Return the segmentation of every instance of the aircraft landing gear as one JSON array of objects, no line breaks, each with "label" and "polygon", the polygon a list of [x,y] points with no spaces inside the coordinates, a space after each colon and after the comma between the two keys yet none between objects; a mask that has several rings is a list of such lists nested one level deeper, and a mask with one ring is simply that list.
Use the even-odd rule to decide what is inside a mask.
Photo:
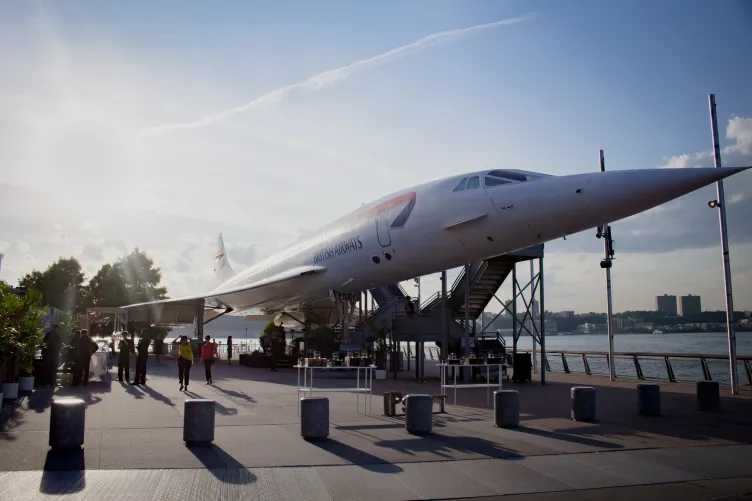
[{"label": "aircraft landing gear", "polygon": [[341,343],[346,344],[350,343],[349,328],[349,323],[356,304],[359,298],[359,294],[355,293],[351,293],[345,294],[331,291],[331,295],[333,296],[340,324],[342,327],[342,336]]}]

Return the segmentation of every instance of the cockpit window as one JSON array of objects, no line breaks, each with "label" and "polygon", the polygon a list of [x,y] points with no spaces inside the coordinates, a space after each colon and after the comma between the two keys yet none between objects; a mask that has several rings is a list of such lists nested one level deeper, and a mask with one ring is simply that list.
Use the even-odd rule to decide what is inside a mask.
[{"label": "cockpit window", "polygon": [[501,178],[513,181],[527,181],[535,179],[536,176],[531,175],[526,173],[519,172],[506,170],[495,170],[488,172],[487,176],[492,176],[497,178]]},{"label": "cockpit window", "polygon": [[497,186],[511,183],[511,181],[488,175],[488,176],[485,177],[485,185],[488,187]]},{"label": "cockpit window", "polygon": [[476,176],[469,178],[467,184],[467,190],[479,188],[480,184],[479,176]]},{"label": "cockpit window", "polygon": [[460,183],[453,189],[455,190],[452,191],[457,192],[465,190],[467,183],[467,178],[465,178],[460,181]]}]

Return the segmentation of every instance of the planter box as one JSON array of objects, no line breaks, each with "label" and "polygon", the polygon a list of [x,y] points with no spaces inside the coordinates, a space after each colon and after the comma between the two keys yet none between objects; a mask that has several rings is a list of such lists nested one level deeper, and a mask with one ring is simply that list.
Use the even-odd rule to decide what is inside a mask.
[{"label": "planter box", "polygon": [[24,392],[29,392],[33,391],[35,379],[34,376],[25,376],[19,378],[19,391]]},{"label": "planter box", "polygon": [[18,393],[19,383],[3,383],[2,388],[3,398],[7,400],[14,400],[18,398]]}]

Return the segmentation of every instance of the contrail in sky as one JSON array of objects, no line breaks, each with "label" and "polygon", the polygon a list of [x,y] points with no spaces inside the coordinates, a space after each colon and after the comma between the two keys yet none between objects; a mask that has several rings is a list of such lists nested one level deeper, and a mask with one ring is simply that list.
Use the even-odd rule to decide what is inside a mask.
[{"label": "contrail in sky", "polygon": [[501,26],[519,23],[533,18],[535,14],[529,14],[524,16],[458,29],[444,31],[432,34],[406,45],[391,50],[373,57],[357,61],[348,65],[320,73],[304,81],[288,85],[272,91],[243,105],[216,113],[194,121],[161,125],[146,129],[142,132],[147,135],[155,136],[171,130],[205,126],[239,113],[272,105],[282,100],[294,91],[316,91],[343,81],[358,72],[393,61],[397,58],[422,51],[440,42],[452,40],[476,32]]}]

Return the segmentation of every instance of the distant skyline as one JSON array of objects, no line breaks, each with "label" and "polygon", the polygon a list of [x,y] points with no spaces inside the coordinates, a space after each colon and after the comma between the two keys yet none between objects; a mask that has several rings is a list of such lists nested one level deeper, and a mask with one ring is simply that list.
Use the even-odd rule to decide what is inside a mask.
[{"label": "distant skyline", "polygon": [[[455,1],[448,0],[374,3],[281,1],[270,3],[231,1],[214,4],[197,2],[99,3],[12,0],[0,3],[0,43],[14,49],[0,54],[0,163],[0,252],[5,253],[0,278],[12,283],[32,269],[43,269],[59,257],[78,257],[90,279],[100,266],[139,246],[156,260],[172,297],[211,288],[215,234],[223,232],[231,265],[241,269],[283,248],[287,243],[376,197],[424,181],[477,169],[509,167],[560,175],[598,170],[598,149],[604,149],[607,170],[712,166],[707,96],[716,93],[724,165],[752,165],[752,69],[749,64],[751,5],[741,0],[708,4],[698,0],[653,2]],[[612,271],[615,311],[655,309],[655,296],[665,293],[700,295],[705,310],[725,309],[717,212],[705,204],[716,196],[714,186],[613,225],[616,257]],[[546,244],[545,306],[548,311],[605,311],[605,276],[599,266],[604,244],[589,231]],[[752,174],[746,171],[725,184],[735,310],[752,308]],[[424,299],[439,290],[438,274],[422,279]],[[497,295],[504,301],[512,295],[508,282]],[[418,290],[407,282],[402,284],[413,296]]]}]

